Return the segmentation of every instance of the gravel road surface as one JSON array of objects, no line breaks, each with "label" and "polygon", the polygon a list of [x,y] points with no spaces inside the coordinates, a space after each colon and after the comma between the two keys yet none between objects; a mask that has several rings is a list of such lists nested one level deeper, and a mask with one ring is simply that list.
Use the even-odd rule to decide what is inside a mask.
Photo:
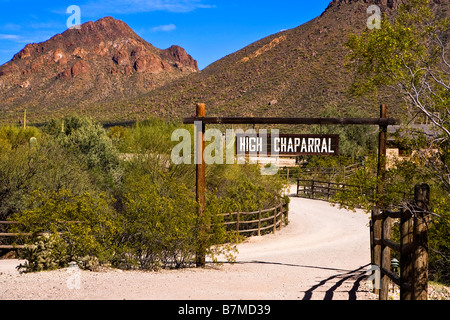
[{"label": "gravel road surface", "polygon": [[210,265],[206,268],[155,272],[131,272],[112,270],[101,272],[82,272],[77,279],[71,269],[31,274],[19,274],[14,268],[21,262],[16,260],[0,260],[0,300],[18,299],[61,300],[242,300],[369,300],[371,296],[367,291],[365,274],[370,262],[368,216],[361,211],[353,212],[338,209],[325,202],[292,197],[290,208],[290,224],[277,234],[252,238],[238,246],[239,252],[237,263],[218,266]]}]

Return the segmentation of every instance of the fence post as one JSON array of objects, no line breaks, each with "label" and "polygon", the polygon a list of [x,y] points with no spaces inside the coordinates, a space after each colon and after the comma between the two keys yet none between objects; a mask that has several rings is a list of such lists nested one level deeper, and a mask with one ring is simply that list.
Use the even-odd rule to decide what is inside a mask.
[{"label": "fence post", "polygon": [[289,214],[288,205],[286,202],[283,206],[283,207],[286,212],[285,219],[287,225],[289,222]]},{"label": "fence post", "polygon": [[[375,242],[375,239],[382,239],[382,220],[376,218],[380,213],[381,212],[380,208],[376,207],[376,210],[373,211],[373,214],[371,222],[372,222],[372,236],[373,242],[372,265],[381,266],[381,245]],[[374,285],[374,293],[376,294],[380,294],[379,289],[377,289]]]},{"label": "fence post", "polygon": [[236,233],[239,234],[240,226],[240,213],[238,210],[237,214],[236,227]]},{"label": "fence post", "polygon": [[415,206],[418,210],[414,214],[414,242],[415,246],[414,253],[414,267],[413,300],[428,300],[428,223],[430,222],[428,210],[429,209],[430,191],[429,185],[425,184],[420,184],[415,187],[415,198],[414,196]]},{"label": "fence post", "polygon": [[261,236],[261,209],[259,209],[258,216],[258,237]]},{"label": "fence post", "polygon": [[273,233],[276,234],[276,230],[277,216],[277,209],[275,206],[274,213],[274,220],[273,224],[274,222],[273,229]]},{"label": "fence post", "polygon": [[[391,257],[391,251],[389,247],[382,243],[381,248],[381,270],[385,270],[390,271]],[[389,286],[390,280],[388,275],[383,272],[382,271],[381,276],[380,292],[379,299],[382,300],[388,300]],[[391,240],[392,219],[388,216],[384,216],[382,223],[382,240]]]},{"label": "fence post", "polygon": [[330,194],[331,190],[330,192],[331,185],[331,182],[328,182],[328,189],[327,200],[331,199],[330,198]]},{"label": "fence post", "polygon": [[[376,213],[378,214],[380,209],[385,207],[384,198],[385,200],[385,188],[386,162],[387,134],[387,125],[380,126],[379,135],[378,161],[377,180],[377,205],[378,209]],[[377,220],[372,217],[373,229],[373,235],[375,239],[382,239],[382,220]],[[373,264],[381,266],[381,245],[374,245],[374,259]],[[386,105],[382,105],[380,112],[380,118],[384,119],[388,118],[388,109]],[[375,290],[375,293],[379,293],[379,290]]]},{"label": "fence post", "polygon": [[279,205],[281,215],[280,218],[281,219],[280,222],[280,228],[279,230],[281,231],[283,227],[283,206],[281,203],[280,206]]},{"label": "fence post", "polygon": [[407,283],[412,285],[414,277],[413,276],[414,267],[412,253],[411,249],[413,244],[413,234],[414,228],[412,214],[408,209],[402,208],[401,211],[402,212],[400,224],[400,248],[401,252],[400,265],[400,277],[401,281],[400,290],[400,300],[412,300],[412,288],[406,288],[405,285]]},{"label": "fence post", "polygon": [[373,218],[377,209],[378,208],[373,208],[372,210],[372,214],[371,218],[369,222],[370,232],[370,250],[371,264],[372,266],[375,265],[374,246],[375,246],[374,241],[374,227],[373,229],[374,223],[374,218]]}]

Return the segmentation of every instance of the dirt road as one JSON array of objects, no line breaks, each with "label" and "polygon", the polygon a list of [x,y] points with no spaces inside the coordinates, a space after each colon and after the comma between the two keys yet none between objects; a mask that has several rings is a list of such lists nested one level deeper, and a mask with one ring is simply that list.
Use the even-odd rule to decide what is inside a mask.
[{"label": "dirt road", "polygon": [[79,284],[73,282],[73,274],[66,270],[33,274],[18,274],[13,268],[19,261],[0,261],[0,300],[11,299],[69,299],[82,300],[86,299],[129,300],[250,300],[364,300],[370,297],[366,288],[365,274],[370,262],[368,216],[359,211],[355,213],[337,209],[325,202],[302,199],[293,197],[290,207],[290,225],[275,235],[252,238],[239,246],[239,253],[236,264],[225,264],[219,267],[210,265],[204,269],[192,269],[179,271],[145,272],[125,272],[115,271],[99,273],[81,272]]}]

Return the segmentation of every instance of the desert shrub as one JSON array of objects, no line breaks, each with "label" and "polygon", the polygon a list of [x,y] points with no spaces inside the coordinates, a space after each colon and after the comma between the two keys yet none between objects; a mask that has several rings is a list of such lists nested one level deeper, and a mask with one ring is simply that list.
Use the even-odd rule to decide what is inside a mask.
[{"label": "desert shrub", "polygon": [[68,150],[60,147],[60,144],[48,137],[41,137],[35,147],[30,147],[27,145],[22,145],[10,150],[0,150],[0,218],[5,219],[14,214],[26,209],[26,199],[35,190],[40,189],[44,192],[49,192],[58,191],[64,189],[69,190],[74,194],[80,194],[86,191],[91,191],[97,189],[92,183],[87,167],[73,154]]},{"label": "desert shrub", "polygon": [[26,241],[33,246],[23,252],[24,257],[28,259],[28,264],[23,267],[28,271],[38,271],[48,268],[66,267],[70,262],[76,262],[82,267],[86,266],[87,257],[98,259],[99,263],[107,263],[112,260],[115,248],[114,244],[120,231],[120,219],[110,207],[109,200],[104,194],[94,195],[87,193],[77,196],[66,190],[61,190],[60,192],[44,193],[37,191],[33,192],[33,196],[28,200],[32,202],[31,208],[13,216],[14,220],[20,223],[16,228],[16,232],[31,232],[34,236]]},{"label": "desert shrub", "polygon": [[229,204],[225,209],[225,212],[248,211],[256,211],[260,209],[270,208],[280,204],[282,196],[281,195],[286,181],[278,175],[270,176],[263,176],[259,166],[250,164],[240,165],[218,165],[210,167],[207,174],[207,188],[225,202]]},{"label": "desert shrub", "polygon": [[8,150],[17,148],[20,146],[29,145],[30,139],[34,137],[40,139],[41,133],[37,128],[33,127],[27,127],[27,128],[12,126],[2,126],[0,129],[0,149],[4,149]]},{"label": "desert shrub", "polygon": [[[17,232],[32,232],[34,237],[21,239],[32,246],[21,253],[29,262],[22,267],[24,271],[37,271],[65,267],[73,261],[83,268],[110,263],[116,267],[152,270],[160,268],[178,268],[192,266],[199,246],[204,246],[208,255],[216,262],[222,259],[234,261],[236,236],[225,229],[222,214],[238,210],[249,211],[272,207],[280,203],[283,180],[276,176],[262,176],[259,167],[255,165],[212,165],[207,168],[207,202],[204,214],[198,217],[198,205],[195,199],[195,165],[174,165],[170,159],[172,148],[178,143],[170,141],[173,131],[181,127],[192,131],[191,127],[155,120],[139,123],[135,128],[114,128],[107,131],[87,118],[67,117],[62,120],[50,121],[37,136],[39,141],[31,145],[25,142],[12,149],[8,140],[0,139],[0,200],[2,219],[14,219],[23,224],[16,227]],[[67,223],[78,220],[83,223]],[[2,141],[8,146],[1,148]]]},{"label": "desert shrub", "polygon": [[[430,211],[434,213],[432,222],[429,226],[429,257],[430,279],[448,284],[450,280],[448,264],[450,253],[448,248],[450,247],[450,216],[449,195],[446,189],[442,187],[441,183],[434,181],[432,173],[419,161],[399,161],[391,168],[386,172],[385,195],[384,202],[394,210],[398,210],[406,202],[411,203],[413,198],[415,185],[426,181],[431,186]],[[355,188],[348,188],[344,191],[338,192],[333,200],[340,205],[351,209],[359,207],[370,213],[373,207],[377,202],[379,198],[375,191],[379,181],[376,176],[377,164],[375,157],[369,157],[364,168],[360,169],[346,182],[359,187]],[[394,240],[400,242],[399,224],[394,222],[393,229]]]},{"label": "desert shrub", "polygon": [[71,116],[58,121],[56,120],[49,121],[42,130],[46,133],[51,136],[64,148],[80,159],[87,167],[100,184],[112,185],[120,180],[119,154],[107,132],[100,124],[94,122],[90,119],[85,117]]},{"label": "desert shrub", "polygon": [[[198,217],[198,205],[195,199],[195,194],[167,172],[154,165],[155,161],[149,155],[135,158],[131,161],[124,177],[124,194],[123,205],[124,229],[119,246],[121,254],[116,263],[119,267],[144,269],[177,268],[194,265],[196,252],[201,243],[205,244],[209,253],[218,252],[224,248],[220,245],[225,243],[226,233],[223,226],[218,221],[217,208],[209,207],[201,218]],[[199,232],[206,229],[205,233]]]}]

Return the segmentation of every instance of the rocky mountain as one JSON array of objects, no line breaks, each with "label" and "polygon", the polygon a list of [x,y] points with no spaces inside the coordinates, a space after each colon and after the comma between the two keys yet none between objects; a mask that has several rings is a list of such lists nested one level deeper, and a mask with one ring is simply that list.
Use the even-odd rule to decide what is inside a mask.
[{"label": "rocky mountain", "polygon": [[[196,102],[206,103],[208,116],[281,116],[288,117],[311,116],[324,116],[324,112],[332,112],[332,116],[343,116],[356,113],[378,117],[380,103],[387,103],[393,116],[401,113],[402,100],[388,92],[381,92],[375,96],[356,97],[349,95],[349,88],[355,76],[352,70],[346,67],[345,56],[349,53],[345,45],[350,34],[357,34],[366,29],[369,16],[366,9],[372,4],[377,4],[386,15],[392,17],[402,0],[332,0],[322,15],[296,28],[271,35],[221,59],[199,72],[195,61],[180,47],[172,47],[166,50],[159,50],[138,37],[125,23],[109,18],[85,24],[81,30],[69,30],[41,44],[31,44],[15,56],[13,60],[0,68],[0,96],[1,100],[0,119],[18,119],[26,106],[29,116],[34,122],[51,117],[57,117],[74,111],[88,114],[101,121],[108,122],[144,119],[150,116],[179,119],[193,114]],[[448,16],[449,0],[433,0],[439,13]]]},{"label": "rocky mountain", "polygon": [[[319,116],[365,116],[378,117],[380,103],[388,104],[391,116],[399,116],[403,111],[404,101],[398,96],[386,91],[373,96],[355,97],[350,94],[349,89],[355,78],[354,72],[346,66],[345,58],[349,51],[345,44],[351,34],[358,34],[367,28],[367,23],[370,16],[367,12],[369,5],[376,4],[387,17],[394,16],[402,0],[333,0],[322,15],[296,28],[275,34],[254,43],[212,64],[200,72],[157,89],[133,102],[144,109],[147,114],[171,118],[180,118],[192,115],[196,102],[206,103],[208,116],[282,116],[286,117]],[[449,16],[449,0],[434,0],[436,13]]]},{"label": "rocky mountain", "polygon": [[392,14],[400,1],[333,0],[322,15],[296,28],[275,34],[254,43],[212,64],[200,72],[189,76],[152,91],[134,102],[149,114],[165,117],[177,117],[190,116],[194,111],[195,102],[205,103],[207,107],[207,114],[211,116],[283,116],[290,117],[322,115],[328,106],[341,115],[353,110],[362,111],[373,116],[379,116],[379,105],[381,101],[392,105],[393,98],[381,96],[360,98],[347,95],[354,76],[353,72],[345,66],[345,57],[349,50],[344,46],[349,35],[362,32],[367,26],[368,15],[367,11],[369,4],[378,3],[383,13]]},{"label": "rocky mountain", "polygon": [[0,111],[2,118],[22,112],[26,107],[31,113],[56,115],[74,110],[83,111],[84,107],[100,102],[104,103],[118,99],[130,99],[175,79],[198,71],[197,62],[180,46],[173,46],[165,50],[156,48],[141,38],[125,23],[108,16],[95,22],[88,22],[82,25],[80,29],[70,29],[44,42],[29,44],[12,58],[12,60],[0,67],[0,95],[2,103]]}]

